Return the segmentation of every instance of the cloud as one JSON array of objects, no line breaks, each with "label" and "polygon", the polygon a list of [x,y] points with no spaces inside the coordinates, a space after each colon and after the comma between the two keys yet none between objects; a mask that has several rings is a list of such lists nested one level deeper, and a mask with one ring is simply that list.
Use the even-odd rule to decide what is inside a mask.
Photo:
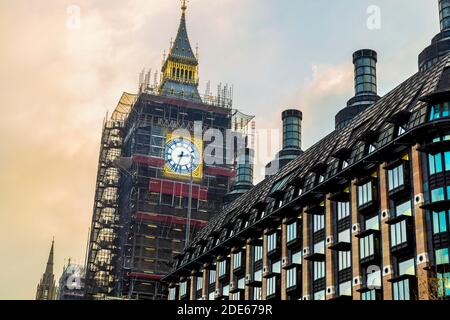
[{"label": "cloud", "polygon": [[[175,37],[180,15],[178,1],[156,0],[79,0],[75,2],[81,9],[81,28],[73,30],[67,27],[69,0],[40,1],[0,1],[0,36],[2,43],[0,53],[1,148],[0,167],[0,251],[3,263],[0,269],[0,298],[33,300],[37,283],[44,269],[52,236],[56,237],[55,275],[59,276],[64,259],[72,257],[82,263],[87,232],[91,219],[102,121],[107,111],[113,109],[123,91],[136,92],[139,71],[145,68],[160,69],[163,50],[168,48],[171,37]],[[188,29],[192,44],[199,43],[201,85],[211,78],[213,85],[221,81],[235,84],[235,104],[245,113],[255,114],[258,128],[281,128],[281,111],[287,108],[298,108],[304,112],[303,136],[305,148],[334,128],[334,116],[353,94],[353,70],[350,61],[343,63],[343,52],[320,50],[335,43],[337,34],[345,34],[348,30],[334,24],[331,28],[327,19],[317,19],[317,12],[308,11],[322,5],[329,14],[345,11],[340,4],[305,1],[207,0],[191,0],[188,11]],[[400,63],[395,71],[386,64],[389,85],[400,80],[395,77],[410,72],[411,65]],[[351,46],[356,36],[339,38],[339,46]],[[385,44],[384,32],[380,38],[386,47],[399,40],[394,36]],[[425,29],[419,18],[413,28]],[[311,28],[319,23],[320,38]],[[400,54],[393,61],[402,62],[404,57]],[[402,21],[411,21],[409,12]],[[391,30],[387,24],[383,29],[388,34]],[[370,38],[361,31],[364,41]],[[411,31],[410,37],[415,38],[417,33]],[[354,11],[348,10],[349,18]]]},{"label": "cloud", "polygon": [[346,106],[346,101],[354,95],[354,81],[353,64],[346,62],[336,65],[313,65],[311,68],[311,77],[301,89],[296,98],[303,111],[304,120],[303,123],[303,131],[304,143],[306,147],[310,146],[324,136],[324,132],[330,132],[334,130],[334,116],[338,111]]}]

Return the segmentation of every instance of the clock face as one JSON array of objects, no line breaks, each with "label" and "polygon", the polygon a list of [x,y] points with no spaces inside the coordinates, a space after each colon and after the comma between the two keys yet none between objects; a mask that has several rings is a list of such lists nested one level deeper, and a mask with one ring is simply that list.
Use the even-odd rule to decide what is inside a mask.
[{"label": "clock face", "polygon": [[200,154],[198,149],[193,143],[188,140],[181,138],[178,138],[171,140],[166,144],[165,151],[165,155],[166,165],[169,170],[173,173],[183,175],[188,175],[195,171],[199,167],[200,163]]}]

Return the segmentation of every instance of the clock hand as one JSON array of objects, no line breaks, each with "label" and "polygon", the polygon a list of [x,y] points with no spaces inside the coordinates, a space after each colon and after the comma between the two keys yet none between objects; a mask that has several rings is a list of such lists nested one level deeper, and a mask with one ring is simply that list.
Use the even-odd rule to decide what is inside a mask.
[{"label": "clock hand", "polygon": [[175,172],[177,172],[181,161],[183,156],[183,152],[181,152],[181,155],[180,153],[179,158],[180,158],[175,168]]}]

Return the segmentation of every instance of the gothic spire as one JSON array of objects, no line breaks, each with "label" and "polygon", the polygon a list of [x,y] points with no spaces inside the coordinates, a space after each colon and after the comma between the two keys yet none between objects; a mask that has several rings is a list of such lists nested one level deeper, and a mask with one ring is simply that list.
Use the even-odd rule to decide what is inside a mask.
[{"label": "gothic spire", "polygon": [[186,11],[187,9],[186,0],[182,0],[182,13],[178,30],[176,38],[172,45],[168,58],[178,59],[185,60],[192,63],[198,63],[191,46],[188,35],[187,31],[186,22]]},{"label": "gothic spire", "polygon": [[56,287],[55,280],[53,272],[54,258],[54,239],[53,239],[48,259],[45,271],[37,287],[36,300],[54,300],[56,296]]},{"label": "gothic spire", "polygon": [[53,273],[54,257],[54,238],[53,238],[51,247],[47,263],[45,274],[50,275],[54,274]]}]

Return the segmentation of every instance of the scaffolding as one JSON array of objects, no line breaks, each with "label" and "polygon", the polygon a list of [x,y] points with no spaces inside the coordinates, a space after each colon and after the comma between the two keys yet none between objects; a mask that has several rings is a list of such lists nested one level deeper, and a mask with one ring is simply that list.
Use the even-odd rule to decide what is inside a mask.
[{"label": "scaffolding", "polygon": [[[86,298],[91,299],[165,299],[167,290],[160,280],[170,271],[175,256],[182,253],[185,245],[185,236],[188,220],[186,215],[189,199],[189,182],[182,178],[169,177],[164,174],[164,153],[167,136],[171,131],[181,128],[192,130],[195,121],[203,122],[203,131],[213,127],[224,133],[232,128],[248,136],[248,124],[253,118],[230,108],[231,104],[215,104],[214,109],[207,105],[155,95],[153,90],[146,90],[150,75],[146,75],[139,95],[124,94],[111,117],[104,121],[93,217],[86,266]],[[225,162],[221,165],[204,166],[202,179],[193,186],[193,206],[190,227],[193,236],[223,207],[223,197],[229,192],[234,180],[234,165]],[[221,98],[210,98],[211,101],[224,101],[231,98],[231,88],[220,86],[222,93]],[[231,146],[224,145],[224,157]]]},{"label": "scaffolding", "polygon": [[92,222],[89,240],[89,247],[86,265],[86,283],[85,290],[87,299],[104,299],[111,293],[115,285],[115,278],[114,276],[117,256],[118,236],[120,227],[119,220],[118,201],[120,173],[116,165],[116,160],[120,158],[122,150],[123,138],[123,130],[125,121],[135,100],[135,95],[124,93],[111,117],[107,116],[103,124],[102,138],[101,142]]},{"label": "scaffolding", "polygon": [[[187,104],[181,99],[167,99],[156,95],[150,90],[143,90],[124,123],[123,132],[122,156],[115,162],[122,168],[120,176],[118,202],[120,233],[117,238],[118,256],[116,260],[114,273],[117,280],[110,295],[131,299],[165,299],[167,290],[159,280],[170,271],[174,255],[182,253],[185,243],[185,233],[187,224],[186,213],[188,201],[188,180],[165,176],[163,169],[165,163],[164,152],[167,134],[173,130],[181,128],[192,129],[194,121],[202,121],[205,128],[217,128],[224,132],[231,128],[233,112],[228,108],[212,109],[192,103]],[[204,177],[193,186],[193,208],[191,224],[192,235],[204,227],[213,214],[221,209],[223,196],[228,192],[234,173],[230,166],[226,165],[222,168],[204,168]]]}]

